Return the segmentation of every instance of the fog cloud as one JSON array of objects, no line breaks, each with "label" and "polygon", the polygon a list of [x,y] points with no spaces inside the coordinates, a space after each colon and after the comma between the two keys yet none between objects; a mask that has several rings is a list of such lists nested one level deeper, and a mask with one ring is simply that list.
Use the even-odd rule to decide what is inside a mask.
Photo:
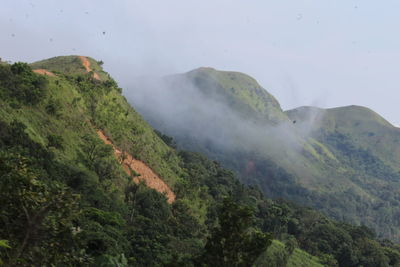
[{"label": "fog cloud", "polygon": [[[236,153],[244,152],[259,153],[280,159],[286,159],[290,155],[295,156],[294,152],[300,154],[314,124],[319,121],[321,113],[310,112],[303,127],[294,127],[294,122],[287,117],[278,123],[270,123],[272,121],[256,119],[256,115],[248,117],[232,108],[224,98],[217,92],[218,88],[210,88],[207,94],[185,75],[176,75],[163,78],[149,77],[138,79],[129,88],[126,92],[128,100],[155,128],[166,134],[174,137],[180,141],[181,148],[195,150],[206,153],[212,157],[218,157],[218,153]],[[212,150],[216,154],[210,154]]]}]

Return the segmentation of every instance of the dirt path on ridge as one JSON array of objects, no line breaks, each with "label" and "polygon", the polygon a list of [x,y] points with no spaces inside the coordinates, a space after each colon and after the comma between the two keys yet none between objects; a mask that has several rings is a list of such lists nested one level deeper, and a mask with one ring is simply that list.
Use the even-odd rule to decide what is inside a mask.
[{"label": "dirt path on ridge", "polygon": [[157,191],[166,195],[168,203],[172,204],[175,200],[176,196],[169,186],[155,173],[154,173],[152,169],[143,162],[132,157],[129,153],[125,153],[124,157],[122,157],[122,153],[101,130],[97,130],[97,133],[104,143],[112,145],[114,152],[115,156],[119,159],[124,158],[122,163],[125,171],[128,175],[131,175],[131,169],[137,173],[141,176],[133,178],[134,182],[138,183],[142,180],[149,187]]},{"label": "dirt path on ridge", "polygon": [[[94,70],[91,69],[91,65],[88,59],[86,58],[88,57],[82,56],[78,56],[80,60],[81,60],[83,65],[86,70],[86,72],[90,72]],[[93,78],[98,79],[96,80],[100,80],[100,78],[98,74],[94,72],[93,73]]]},{"label": "dirt path on ridge", "polygon": [[45,69],[36,69],[32,71],[38,74],[50,76],[54,77],[57,76],[53,73]]}]

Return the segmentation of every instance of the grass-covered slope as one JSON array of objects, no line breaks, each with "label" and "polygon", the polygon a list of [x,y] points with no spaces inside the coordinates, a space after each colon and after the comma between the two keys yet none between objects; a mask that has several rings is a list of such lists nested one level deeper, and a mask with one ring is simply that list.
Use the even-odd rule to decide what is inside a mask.
[{"label": "grass-covered slope", "polygon": [[[20,213],[26,208],[31,215],[7,223],[0,237],[8,240],[13,252],[7,256],[9,263],[17,264],[21,258],[28,262],[34,261],[39,254],[48,253],[55,257],[57,252],[43,251],[56,244],[46,244],[48,236],[44,235],[40,242],[35,242],[35,235],[45,231],[57,237],[60,233],[48,222],[32,221],[36,211],[46,207],[46,200],[35,199],[36,194],[57,194],[53,191],[46,192],[46,187],[54,188],[53,182],[58,181],[63,189],[73,193],[78,198],[70,201],[79,206],[68,225],[84,229],[79,242],[66,250],[65,258],[41,258],[43,265],[56,261],[60,264],[69,258],[71,264],[77,261],[91,261],[100,255],[129,255],[125,248],[129,247],[126,235],[126,222],[123,218],[128,210],[126,203],[125,191],[133,186],[130,178],[125,173],[111,151],[111,147],[104,145],[95,132],[100,128],[117,146],[145,163],[155,172],[174,190],[176,185],[183,177],[178,158],[173,149],[167,146],[153,130],[130,106],[121,94],[121,90],[112,79],[98,80],[93,78],[92,74],[80,69],[76,56],[50,59],[45,61],[46,65],[40,65],[41,69],[48,66],[57,76],[43,76],[33,73],[26,64],[18,63],[3,66],[0,71],[1,81],[0,120],[3,124],[0,131],[3,131],[2,162],[1,166],[6,168],[8,161],[12,162],[19,158],[26,162],[28,171],[33,173],[33,179],[43,183],[43,188],[29,187],[23,190],[33,195],[22,196],[20,192],[15,192],[14,198],[23,200],[25,196],[32,198],[22,209],[17,205]],[[77,247],[86,247],[86,254],[72,258],[68,254]],[[38,224],[32,230],[24,235],[25,219],[30,224]],[[9,224],[15,224],[15,233],[21,232],[21,236],[14,236]],[[44,166],[41,160],[44,154],[51,158]],[[2,213],[3,219],[16,214]],[[156,201],[165,201],[165,197],[161,196]],[[64,241],[60,238],[58,246],[62,246]],[[17,168],[17,165],[11,164],[8,168]],[[34,251],[37,245],[41,245],[40,250]],[[21,175],[20,179],[26,179],[27,175]],[[27,143],[21,142],[19,138],[23,138]],[[52,218],[50,213],[45,218]],[[2,187],[2,195],[6,189]],[[16,175],[21,171],[16,169]],[[15,190],[22,190],[16,186]],[[53,213],[57,214],[56,207]],[[31,151],[26,147],[32,147]]]},{"label": "grass-covered slope", "polygon": [[[30,64],[34,68],[39,67],[61,73],[56,77],[46,77],[49,82],[48,102],[41,103],[45,111],[48,104],[55,103],[56,111],[56,116],[48,115],[55,124],[53,129],[47,129],[38,125],[31,127],[42,131],[41,136],[46,136],[47,133],[60,133],[62,137],[68,133],[78,135],[81,130],[92,130],[93,135],[97,129],[102,129],[113,142],[119,147],[133,155],[138,159],[142,160],[173,185],[178,178],[179,168],[177,164],[177,158],[172,155],[168,158],[171,153],[171,149],[163,143],[153,130],[132,108],[121,95],[121,90],[112,79],[108,77],[95,60],[88,58],[92,69],[104,74],[108,78],[103,81],[97,81],[88,76],[79,57],[75,56],[62,56]],[[76,151],[80,148],[73,139],[65,136],[69,144],[68,149]],[[47,115],[31,113],[38,117],[29,120],[32,124],[41,121]],[[75,123],[69,127],[63,125],[67,120]],[[27,118],[25,113],[21,118]],[[75,127],[82,127],[78,131]]]},{"label": "grass-covered slope", "polygon": [[287,119],[280,106],[277,100],[263,88],[258,83],[255,79],[243,73],[230,71],[221,71],[211,68],[199,68],[183,74],[185,78],[193,82],[193,84],[207,95],[212,96],[218,96],[222,98],[222,101],[226,101],[231,108],[239,111],[244,115],[251,117],[256,114],[260,117],[272,122],[276,122]]},{"label": "grass-covered slope", "polygon": [[397,219],[400,209],[400,200],[397,196],[400,188],[400,148],[399,137],[400,131],[374,112],[366,108],[354,106],[326,110],[313,107],[304,107],[282,113],[278,102],[253,79],[247,75],[235,72],[220,71],[210,68],[200,68],[187,73],[170,76],[155,85],[137,84],[127,95],[129,99],[152,126],[175,138],[179,147],[204,153],[211,158],[222,162],[224,166],[235,171],[241,180],[247,183],[259,185],[265,193],[272,197],[282,197],[320,209],[334,218],[372,227],[383,237],[400,240],[400,225]]},{"label": "grass-covered slope", "polygon": [[75,74],[87,74],[88,70],[83,63],[83,61],[88,60],[90,67],[91,71],[99,76],[102,81],[106,80],[110,76],[105,72],[104,72],[101,66],[103,62],[94,60],[93,58],[80,56],[60,56],[48,59],[47,59],[32,63],[29,65],[34,69],[44,69],[54,73],[64,74],[68,75]]},{"label": "grass-covered slope", "polygon": [[304,107],[287,111],[288,116],[299,122],[298,126],[304,125],[310,123],[310,119],[314,121],[309,130],[312,131],[322,131],[326,134],[337,132],[351,137],[354,143],[362,148],[370,151],[396,170],[400,169],[400,131],[378,114],[368,108],[359,106],[349,106],[329,109],[321,109],[318,111],[311,111],[310,108]]},{"label": "grass-covered slope", "polygon": [[318,258],[314,257],[303,251],[294,247],[292,251],[288,251],[287,246],[285,249],[285,244],[276,240],[274,240],[271,246],[267,250],[256,262],[253,266],[262,267],[278,267],[282,266],[293,267],[301,267],[305,266],[312,267],[320,267],[325,266],[320,263]]}]

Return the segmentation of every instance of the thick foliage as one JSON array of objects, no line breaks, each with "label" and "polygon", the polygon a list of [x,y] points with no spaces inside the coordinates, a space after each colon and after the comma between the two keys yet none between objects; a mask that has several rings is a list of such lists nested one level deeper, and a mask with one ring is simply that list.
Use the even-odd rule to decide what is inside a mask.
[{"label": "thick foliage", "polygon": [[206,244],[204,253],[200,259],[200,264],[207,266],[215,264],[219,266],[252,266],[255,261],[258,257],[271,243],[271,237],[258,230],[251,230],[251,228],[253,219],[250,207],[240,206],[227,197],[223,203],[218,215],[219,225],[212,230],[211,235],[208,239]]},{"label": "thick foliage", "polygon": [[31,69],[28,64],[19,62],[12,65],[0,65],[0,96],[4,97],[8,97],[16,100],[24,104],[35,104],[42,100],[46,92],[47,81],[44,77],[34,73]]}]

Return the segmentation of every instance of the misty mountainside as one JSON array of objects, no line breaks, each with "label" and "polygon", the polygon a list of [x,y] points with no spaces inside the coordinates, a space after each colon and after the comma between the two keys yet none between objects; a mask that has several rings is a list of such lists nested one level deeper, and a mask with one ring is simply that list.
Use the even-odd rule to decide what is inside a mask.
[{"label": "misty mountainside", "polygon": [[[348,266],[398,266],[400,262],[400,246],[388,240],[378,240],[372,229],[333,220],[315,210],[297,205],[289,201],[267,199],[258,188],[242,184],[232,171],[224,168],[218,162],[198,153],[178,150],[172,138],[152,128],[128,103],[117,84],[101,67],[101,62],[82,56],[64,56],[49,59],[28,65],[20,62],[0,64],[0,264],[7,266],[215,266]],[[265,125],[277,125],[281,121],[290,120],[271,95],[255,90],[268,104],[259,104],[260,117]],[[269,172],[271,179],[280,174],[281,170],[277,168]],[[242,110],[250,110],[253,103],[250,97]],[[261,115],[267,110],[277,113],[266,117]],[[248,171],[257,167],[249,165]]]},{"label": "misty mountainside", "polygon": [[[286,112],[291,119],[297,121],[296,128],[302,131],[306,130],[307,132],[312,131],[315,138],[321,140],[326,139],[325,143],[329,144],[330,136],[339,134],[343,136],[343,139],[349,138],[355,146],[370,152],[382,161],[386,165],[391,168],[396,172],[400,171],[400,132],[399,128],[395,127],[375,112],[365,107],[357,106],[348,106],[344,107],[327,109],[321,109],[309,107],[302,107],[292,110]],[[333,149],[344,152],[345,141],[343,141],[343,146],[332,146]]]},{"label": "misty mountainside", "polygon": [[277,100],[248,75],[236,72],[220,71],[210,68],[200,68],[187,73],[174,75],[158,79],[144,78],[134,81],[126,94],[127,98],[153,127],[174,138],[179,148],[204,153],[212,159],[221,161],[224,166],[234,171],[242,182],[259,186],[268,197],[283,198],[316,208],[333,218],[357,224],[364,224],[376,230],[379,236],[398,241],[400,237],[400,130],[372,111],[364,107],[353,106],[330,109],[322,109],[314,107],[305,107],[283,112]]}]

